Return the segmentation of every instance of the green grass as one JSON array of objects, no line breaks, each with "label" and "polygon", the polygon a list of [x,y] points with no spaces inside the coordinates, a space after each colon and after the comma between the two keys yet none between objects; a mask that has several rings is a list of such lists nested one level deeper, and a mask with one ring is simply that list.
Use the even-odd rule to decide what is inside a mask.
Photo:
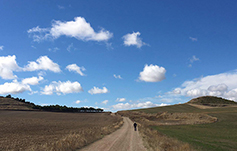
[{"label": "green grass", "polygon": [[178,105],[170,106],[154,108],[139,110],[148,113],[154,113],[168,111],[168,112],[199,113],[206,113],[210,115],[218,118],[218,122],[210,124],[188,125],[184,125],[162,126],[154,126],[153,128],[166,135],[188,143],[198,150],[209,151],[224,151],[228,150],[232,151],[237,150],[237,107],[223,108],[201,109],[191,106],[187,104],[182,104]]}]

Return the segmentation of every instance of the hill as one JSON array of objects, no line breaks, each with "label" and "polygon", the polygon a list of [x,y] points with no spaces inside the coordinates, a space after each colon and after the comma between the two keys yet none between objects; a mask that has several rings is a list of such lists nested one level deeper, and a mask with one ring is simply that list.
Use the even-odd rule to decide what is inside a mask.
[{"label": "hill", "polygon": [[[157,148],[165,150],[184,150],[188,151],[195,150],[208,151],[237,150],[236,137],[237,115],[237,103],[233,101],[228,100],[221,98],[209,96],[206,96],[193,99],[188,102],[184,104],[180,104],[167,106],[133,110],[129,111],[122,111],[121,114],[125,116],[129,116],[132,120],[137,122],[141,128],[140,132],[141,132],[145,140],[154,151]],[[209,120],[214,122],[208,122],[202,123],[203,120]]]},{"label": "hill", "polygon": [[15,99],[8,96],[9,97],[4,97],[0,96],[0,109],[3,110],[34,110],[33,107],[33,105],[29,103],[25,103],[25,100],[23,99]]},{"label": "hill", "polygon": [[195,104],[208,106],[215,107],[222,107],[234,105],[237,105],[237,102],[236,102],[222,98],[218,97],[210,96],[202,96],[204,97],[199,97],[191,100],[188,102],[187,103],[191,104]]},{"label": "hill", "polygon": [[36,111],[36,110],[40,111],[44,111],[61,112],[71,112],[88,113],[99,113],[103,112],[103,109],[97,108],[96,109],[92,107],[83,107],[79,108],[71,107],[56,105],[52,105],[44,106],[36,105],[33,103],[26,101],[24,100],[26,99],[22,99],[11,97],[11,95],[8,95],[5,97],[0,96],[0,110],[16,110],[27,111],[32,110]]}]

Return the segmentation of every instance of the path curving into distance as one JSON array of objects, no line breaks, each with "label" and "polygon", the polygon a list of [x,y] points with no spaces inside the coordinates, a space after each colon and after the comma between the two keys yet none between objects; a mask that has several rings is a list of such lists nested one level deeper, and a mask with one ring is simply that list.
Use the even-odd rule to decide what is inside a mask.
[{"label": "path curving into distance", "polygon": [[79,150],[80,151],[146,151],[145,146],[144,148],[143,143],[138,131],[134,131],[133,125],[132,121],[128,118],[127,117],[123,117],[124,123],[122,127],[116,131],[106,136],[100,140],[95,142],[88,146]]}]

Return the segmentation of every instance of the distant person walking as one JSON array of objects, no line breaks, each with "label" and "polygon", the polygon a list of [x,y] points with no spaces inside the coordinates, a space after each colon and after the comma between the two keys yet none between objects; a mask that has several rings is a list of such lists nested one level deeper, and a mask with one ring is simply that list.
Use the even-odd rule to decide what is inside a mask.
[{"label": "distant person walking", "polygon": [[135,121],[133,125],[134,127],[135,132],[137,129],[137,125]]}]

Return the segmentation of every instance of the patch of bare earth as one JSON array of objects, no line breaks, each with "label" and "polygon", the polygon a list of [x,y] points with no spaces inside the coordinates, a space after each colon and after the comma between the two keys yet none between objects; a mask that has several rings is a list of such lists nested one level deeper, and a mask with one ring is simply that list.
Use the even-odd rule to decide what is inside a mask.
[{"label": "patch of bare earth", "polygon": [[64,151],[68,151],[78,149],[93,142],[118,129],[123,123],[122,118],[118,116],[113,115],[112,117],[110,113],[63,113],[47,112],[25,111],[0,111],[0,150],[4,150],[23,151],[28,150],[57,151],[55,150]]}]

